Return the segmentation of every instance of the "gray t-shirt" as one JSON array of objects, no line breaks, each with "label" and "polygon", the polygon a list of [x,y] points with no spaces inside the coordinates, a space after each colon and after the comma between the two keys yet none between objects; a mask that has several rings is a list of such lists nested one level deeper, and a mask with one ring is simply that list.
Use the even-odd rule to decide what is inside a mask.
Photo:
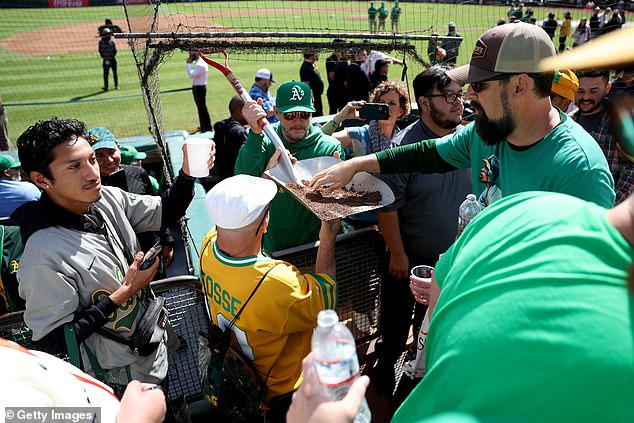
[{"label": "gray t-shirt", "polygon": [[[394,193],[395,201],[380,211],[398,211],[401,236],[406,253],[410,258],[415,257],[424,258],[433,262],[454,242],[457,230],[458,208],[472,190],[471,169],[463,169],[441,174],[425,174],[418,172],[398,174],[381,174],[380,178],[388,184]],[[439,137],[419,120],[400,132],[394,140],[395,145],[404,145]]]}]

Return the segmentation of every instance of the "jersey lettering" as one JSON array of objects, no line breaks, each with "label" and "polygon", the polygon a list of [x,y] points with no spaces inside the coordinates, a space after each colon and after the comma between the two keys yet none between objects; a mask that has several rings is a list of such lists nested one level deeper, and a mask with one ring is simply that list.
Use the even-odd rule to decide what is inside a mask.
[{"label": "jersey lettering", "polygon": [[204,275],[204,288],[209,301],[213,301],[215,303],[228,313],[235,317],[242,303],[239,299],[233,297],[229,291],[223,289],[221,285],[217,282],[214,282],[210,276]]}]

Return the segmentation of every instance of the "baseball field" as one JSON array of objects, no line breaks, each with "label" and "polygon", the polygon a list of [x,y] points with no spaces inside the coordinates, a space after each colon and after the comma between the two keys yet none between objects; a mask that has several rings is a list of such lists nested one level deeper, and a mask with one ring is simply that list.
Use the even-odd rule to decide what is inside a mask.
[{"label": "baseball field", "polygon": [[[102,62],[97,52],[99,38],[97,28],[107,17],[127,31],[129,22],[135,27],[141,27],[151,20],[151,10],[146,6],[128,6],[128,18],[123,6],[45,9],[0,9],[0,93],[8,115],[10,138],[14,142],[22,131],[39,119],[47,119],[52,116],[73,117],[84,121],[89,126],[107,126],[119,137],[147,134],[148,124],[135,60],[125,39],[116,39],[120,91],[115,89],[110,75],[110,91],[102,92]],[[171,31],[182,26],[204,32],[208,26],[229,31],[279,31],[298,32],[320,28],[324,33],[351,32],[356,33],[367,32],[367,2],[339,1],[265,1],[255,2],[231,1],[222,2],[165,4],[161,6],[158,31]],[[400,33],[428,35],[435,31],[444,36],[448,21],[455,22],[464,41],[460,49],[458,64],[467,63],[477,36],[507,14],[508,6],[496,6],[401,2]],[[181,129],[192,131],[198,126],[197,114],[190,90],[191,83],[185,72],[186,51],[176,50],[164,57],[159,72],[164,126],[166,130]],[[296,54],[281,54],[274,51],[251,53],[246,49],[232,56],[231,67],[246,88],[250,87],[256,70],[262,67],[270,67],[278,83],[299,77],[302,47],[300,39]],[[213,122],[228,117],[227,104],[234,92],[220,73],[210,67],[208,85],[207,102]],[[409,82],[424,67],[407,57]],[[318,66],[325,80],[325,60],[332,52],[322,51]],[[401,78],[401,66],[391,66],[389,77],[396,80]],[[542,7],[534,9],[538,23],[544,19],[549,9]],[[413,42],[421,56],[426,56],[426,41]],[[573,10],[575,20],[588,14],[584,9]],[[564,10],[557,10],[558,17]]]}]

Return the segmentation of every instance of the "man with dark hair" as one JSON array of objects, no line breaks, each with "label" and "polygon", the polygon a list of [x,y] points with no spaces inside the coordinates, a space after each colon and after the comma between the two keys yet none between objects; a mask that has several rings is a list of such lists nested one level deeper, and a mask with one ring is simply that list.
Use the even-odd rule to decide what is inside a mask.
[{"label": "man with dark hair", "polygon": [[[378,212],[379,225],[389,250],[389,264],[382,287],[381,300],[381,327],[383,328],[381,348],[377,352],[379,361],[372,374],[372,378],[379,381],[379,386],[391,392],[395,383],[394,367],[405,347],[410,327],[413,323],[414,333],[418,332],[426,307],[417,304],[409,293],[409,274],[412,267],[418,265],[434,266],[439,256],[452,244],[456,236],[459,206],[471,189],[471,173],[466,169],[439,174],[426,174],[419,172],[379,175],[393,189],[395,201]],[[436,65],[417,75],[412,83],[420,115],[419,119],[399,133],[392,141],[397,145],[409,145],[422,140],[439,138],[459,130],[463,109],[463,94],[460,84],[449,79],[446,73],[450,67]],[[411,320],[413,308],[416,317]]]},{"label": "man with dark hair", "polygon": [[[115,187],[101,186],[98,161],[93,150],[85,137],[85,125],[77,120],[52,118],[29,127],[18,139],[18,149],[23,168],[37,186],[44,190],[40,200],[24,204],[12,214],[12,219],[20,226],[25,247],[18,272],[19,292],[26,302],[25,322],[33,330],[33,342],[41,349],[52,354],[67,354],[67,336],[74,333],[86,365],[89,349],[95,360],[91,360],[92,374],[98,373],[95,362],[104,372],[101,378],[120,393],[131,379],[160,384],[167,375],[167,337],[165,332],[159,342],[131,348],[137,329],[145,323],[156,325],[160,322],[145,322],[147,301],[154,295],[146,288],[159,267],[157,259],[146,271],[140,267],[144,256],[135,233],[165,229],[182,217],[193,197],[194,178],[188,175],[187,146],[183,147],[183,167],[171,187],[161,197],[131,194]],[[213,152],[208,165],[213,163]]]},{"label": "man with dark hair", "polygon": [[547,33],[551,40],[554,39],[556,30],[558,26],[558,23],[553,12],[549,12],[548,15],[547,19],[543,22],[542,26],[543,30]]},{"label": "man with dark hair", "polygon": [[214,141],[216,145],[216,150],[217,166],[219,169],[219,179],[223,180],[234,175],[234,167],[241,147],[245,142],[247,138],[247,132],[245,127],[248,123],[242,113],[242,109],[245,103],[240,96],[236,95],[230,99],[229,107],[230,117],[224,120],[217,122],[214,126]]},{"label": "man with dark hair", "polygon": [[607,111],[607,101],[606,97],[609,90],[609,71],[604,69],[599,71],[587,71],[578,74],[579,86],[575,99],[578,109],[572,117],[594,138],[605,155],[611,172],[614,179],[617,204],[625,200],[634,188],[634,164],[619,152],[610,124],[610,117]]},{"label": "man with dark hair", "polygon": [[483,161],[494,155],[500,164],[499,178],[496,184],[502,196],[530,190],[544,190],[566,193],[610,208],[614,203],[614,183],[604,156],[594,140],[575,122],[551,105],[550,96],[553,73],[538,73],[538,60],[556,55],[552,41],[545,32],[536,26],[520,22],[494,27],[483,34],[477,42],[469,64],[446,72],[451,79],[470,84],[467,95],[476,114],[475,122],[468,125],[462,130],[443,138],[424,141],[349,160],[318,173],[309,184],[314,189],[325,184],[332,183],[327,189],[331,190],[342,187],[359,171],[394,173],[421,171],[428,173],[441,172],[471,167],[474,195],[479,196],[488,186],[478,180]]},{"label": "man with dark hair", "polygon": [[364,49],[360,49],[354,52],[354,56],[347,70],[346,82],[346,86],[351,100],[363,100],[368,101],[370,92],[370,82],[369,78],[361,68],[361,64],[363,64],[366,59],[367,53]]},{"label": "man with dark hair", "polygon": [[313,103],[315,108],[314,117],[318,117],[323,115],[322,95],[324,90],[324,83],[316,64],[319,59],[319,52],[315,51],[310,51],[303,54],[304,60],[300,68],[299,75],[302,82],[310,86],[313,93]]},{"label": "man with dark hair", "polygon": [[345,76],[347,72],[348,61],[347,58],[348,56],[345,47],[345,41],[342,39],[336,39],[332,41],[335,49],[333,54],[326,59],[326,67],[328,82],[327,96],[329,107],[329,113],[334,114],[341,110],[346,105],[346,97]]},{"label": "man with dark hair", "polygon": [[101,90],[108,91],[109,79],[109,71],[112,69],[115,87],[116,90],[119,90],[116,55],[117,53],[116,45],[111,38],[112,29],[104,28],[101,34],[101,38],[98,45],[98,50],[100,55],[103,60],[103,78],[104,84]]}]

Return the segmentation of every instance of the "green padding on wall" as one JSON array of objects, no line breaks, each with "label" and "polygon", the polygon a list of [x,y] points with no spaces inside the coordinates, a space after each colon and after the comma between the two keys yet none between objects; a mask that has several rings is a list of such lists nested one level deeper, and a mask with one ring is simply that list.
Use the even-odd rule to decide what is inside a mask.
[{"label": "green padding on wall", "polygon": [[[207,211],[205,204],[205,190],[199,183],[195,183],[195,189],[194,198],[187,210],[186,214],[189,218],[188,225],[191,236],[190,242],[194,245],[190,245],[193,266],[198,277],[198,253],[202,244],[203,238],[213,225],[213,223]],[[167,139],[167,144],[172,167],[176,173],[181,169],[183,160],[182,146],[184,142],[184,137],[172,137]]]}]

